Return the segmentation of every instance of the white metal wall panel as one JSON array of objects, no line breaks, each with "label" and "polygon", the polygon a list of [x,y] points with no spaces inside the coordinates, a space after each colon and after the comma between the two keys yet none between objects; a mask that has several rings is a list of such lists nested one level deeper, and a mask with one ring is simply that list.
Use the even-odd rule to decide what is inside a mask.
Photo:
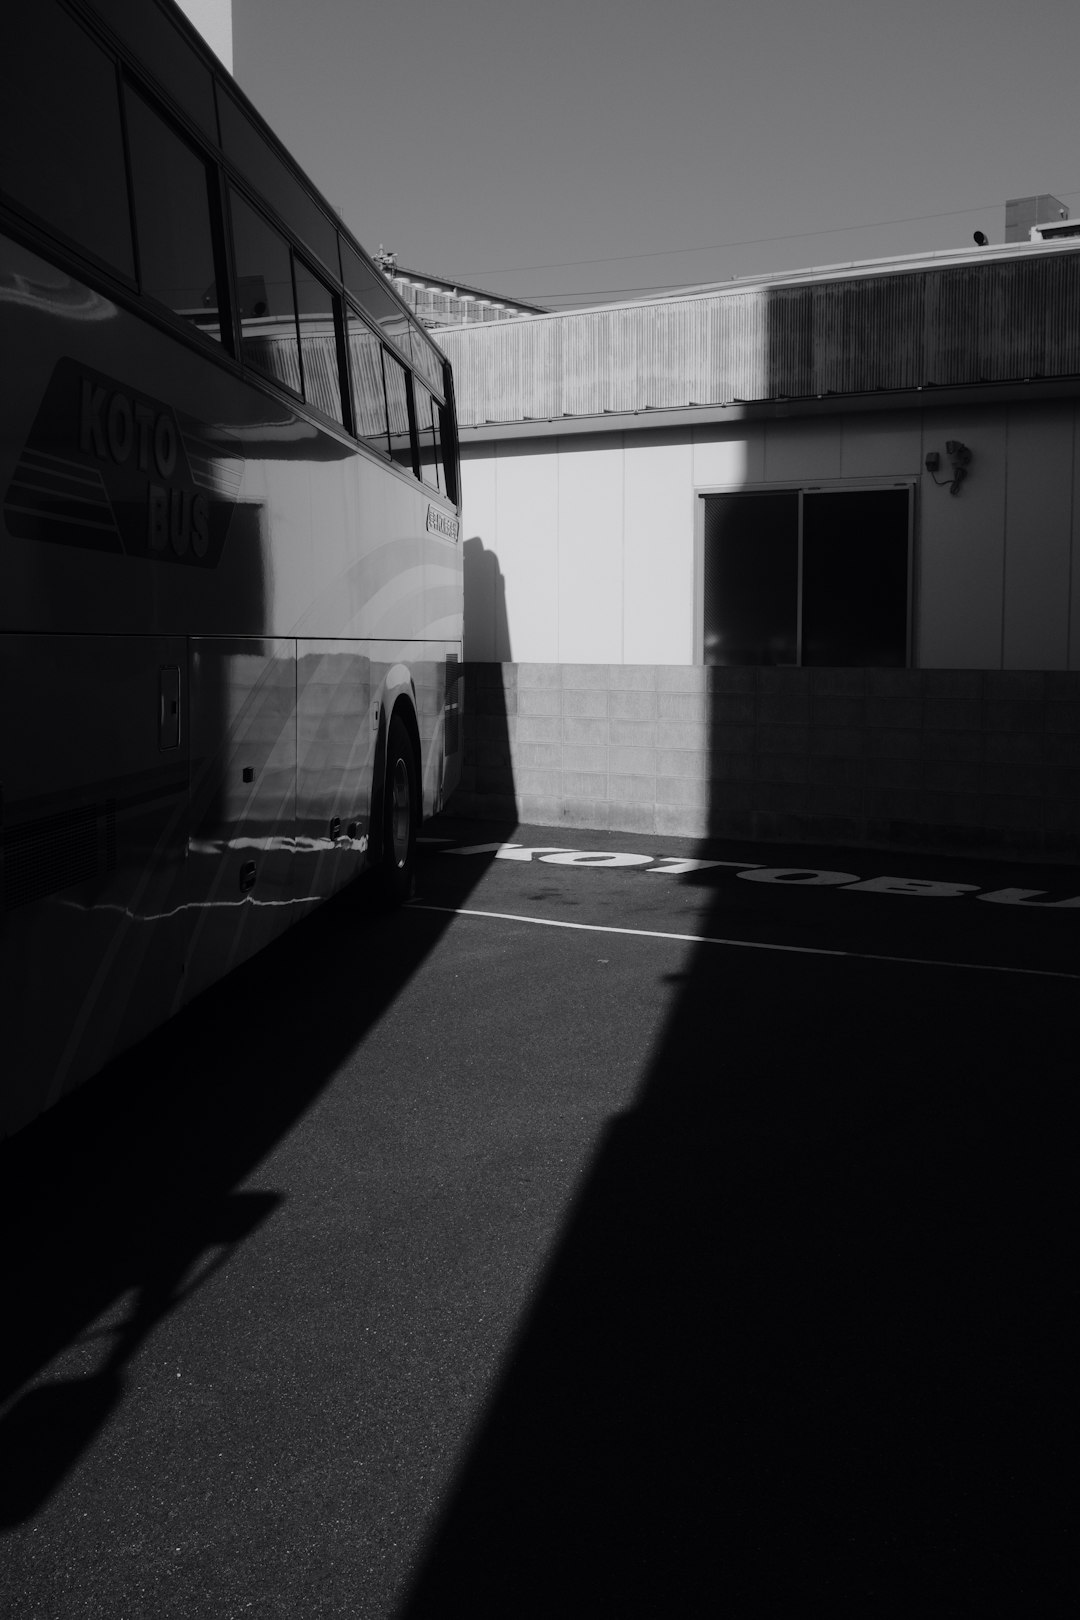
[{"label": "white metal wall panel", "polygon": [[816,418],[807,420],[786,419],[769,421],[764,424],[764,464],[766,481],[773,483],[838,478],[841,470],[841,420],[834,418]]},{"label": "white metal wall panel", "polygon": [[1068,611],[1071,528],[1073,420],[1060,409],[1011,409],[1008,418],[1008,481],[1006,503],[1004,644],[1002,666],[1007,669],[1066,669],[1068,660]]},{"label": "white metal wall panel", "polygon": [[695,488],[711,485],[739,485],[764,480],[764,424],[739,422],[727,424],[703,425],[692,430],[693,461],[693,483]]},{"label": "white metal wall panel", "polygon": [[1004,409],[989,411],[927,412],[924,420],[923,451],[935,449],[942,453],[944,474],[950,470],[943,449],[947,440],[960,440],[973,449],[972,471],[959,497],[923,478],[918,529],[919,584],[917,601],[916,662],[924,668],[1000,669],[1002,649],[1006,431]]},{"label": "white metal wall panel", "polygon": [[694,570],[693,451],[685,431],[655,430],[625,437],[625,512],[623,576],[624,615],[623,660],[631,664],[689,664],[693,662]]},{"label": "white metal wall panel", "polygon": [[557,662],[558,545],[558,459],[553,441],[542,440],[498,446],[496,477],[498,555],[505,586],[511,642],[516,660],[528,662]]},{"label": "white metal wall panel", "polygon": [[623,562],[624,536],[622,435],[602,435],[559,440],[558,485],[558,659],[562,662],[621,663],[623,658]]},{"label": "white metal wall panel", "polygon": [[[476,656],[517,659],[582,663],[687,664],[694,659],[694,502],[699,488],[913,477],[918,480],[915,529],[915,663],[927,668],[1080,668],[1080,519],[1074,489],[1074,465],[1080,464],[1080,426],[1068,401],[1058,406],[995,406],[901,413],[647,429],[615,435],[572,436],[472,446],[463,459],[466,546],[474,544],[488,573],[468,574],[466,626],[479,624]],[[949,493],[948,439],[961,439],[974,453],[969,475],[957,497]],[[922,465],[929,449],[943,457],[937,484]],[[505,599],[502,641],[496,648],[494,623]]]},{"label": "white metal wall panel", "polygon": [[868,478],[917,476],[921,471],[921,426],[919,416],[913,412],[903,413],[871,413],[845,416],[842,420],[840,454],[840,476],[844,478]]},{"label": "white metal wall panel", "polygon": [[[512,645],[497,635],[501,572],[498,556],[496,481],[498,464],[492,446],[483,446],[484,454],[477,454],[478,447],[462,451],[461,462],[463,556],[465,611],[463,634],[464,660],[477,662],[508,661],[513,657]],[[505,608],[505,591],[503,587],[502,600]]]}]

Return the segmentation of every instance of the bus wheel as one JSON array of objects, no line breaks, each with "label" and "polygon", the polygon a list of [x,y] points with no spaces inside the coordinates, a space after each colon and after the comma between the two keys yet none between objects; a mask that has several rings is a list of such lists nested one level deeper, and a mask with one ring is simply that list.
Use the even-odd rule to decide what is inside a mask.
[{"label": "bus wheel", "polygon": [[418,775],[413,744],[407,728],[399,716],[393,716],[388,730],[382,834],[381,887],[386,900],[399,905],[411,897],[414,877],[416,838],[421,810]]}]

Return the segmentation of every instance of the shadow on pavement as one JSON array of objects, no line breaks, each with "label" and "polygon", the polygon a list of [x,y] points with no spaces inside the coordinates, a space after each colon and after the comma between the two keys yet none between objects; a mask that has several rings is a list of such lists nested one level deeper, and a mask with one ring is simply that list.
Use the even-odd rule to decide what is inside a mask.
[{"label": "shadow on pavement", "polygon": [[[190,1005],[180,1015],[42,1118],[0,1146],[0,1217],[5,1235],[0,1287],[5,1325],[0,1346],[0,1437],[0,1526],[14,1526],[35,1515],[123,1400],[127,1365],[156,1324],[182,1304],[279,1207],[280,1195],[243,1190],[243,1182],[305,1114],[437,943],[451,919],[426,917],[424,926],[384,912],[362,884],[329,903]],[[464,903],[488,862],[454,863],[452,904]],[[58,1357],[61,1363],[46,1382],[32,1383]]]},{"label": "shadow on pavement", "polygon": [[[1066,1327],[1076,1283],[1068,1120],[1075,1081],[1075,985],[865,961],[697,948],[635,1107],[609,1126],[401,1612],[406,1620],[440,1616],[784,1615],[935,1616],[1068,1612],[1064,1551],[1071,1541],[1061,1481],[1071,1472],[1061,1415],[1073,1401]],[[725,935],[719,895],[700,933]]]}]

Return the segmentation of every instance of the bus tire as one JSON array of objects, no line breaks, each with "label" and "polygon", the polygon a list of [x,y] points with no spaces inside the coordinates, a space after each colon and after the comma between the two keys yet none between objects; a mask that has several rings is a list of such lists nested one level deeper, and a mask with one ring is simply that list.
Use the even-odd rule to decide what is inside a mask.
[{"label": "bus tire", "polygon": [[386,902],[399,906],[411,897],[415,872],[416,839],[421,812],[419,778],[414,747],[409,731],[403,720],[396,713],[391,719],[387,735],[382,824],[382,844],[378,884]]}]

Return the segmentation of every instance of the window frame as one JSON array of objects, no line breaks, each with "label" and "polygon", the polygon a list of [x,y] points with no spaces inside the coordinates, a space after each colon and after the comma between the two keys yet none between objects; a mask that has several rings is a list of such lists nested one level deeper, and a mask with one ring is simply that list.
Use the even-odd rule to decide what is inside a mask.
[{"label": "window frame", "polygon": [[918,574],[916,556],[918,480],[915,476],[874,478],[762,481],[695,486],[692,493],[694,504],[694,633],[693,656],[695,665],[704,666],[704,625],[705,497],[713,495],[749,495],[791,493],[798,495],[796,659],[795,665],[708,666],[713,667],[750,667],[807,668],[820,667],[803,664],[803,497],[820,493],[870,493],[903,489],[908,492],[907,529],[905,668],[917,667],[916,627]]},{"label": "window frame", "polygon": [[[302,397],[305,405],[314,410],[322,417],[350,433],[351,399],[347,395],[349,376],[343,357],[344,305],[342,294],[330,282],[326,271],[318,267],[318,261],[290,242],[290,260],[293,288],[294,309],[297,328]],[[308,399],[304,355],[304,348],[298,292],[297,269],[298,263],[323,290],[330,300],[334,332],[334,345],[338,374],[338,388],[342,414],[340,419],[327,414],[322,408]]]},{"label": "window frame", "polygon": [[[385,341],[361,310],[346,289],[343,296],[343,320],[345,332],[345,344],[351,425],[349,432],[361,448],[370,449],[384,463],[390,466],[396,466],[391,457],[389,434],[389,415],[383,358],[386,347]],[[355,319],[358,323],[376,343],[379,355],[379,374],[382,392],[385,450],[380,450],[370,437],[359,435],[353,395],[352,361],[349,346],[349,318]]]},{"label": "window frame", "polygon": [[[232,176],[227,175],[225,188],[227,205],[225,224],[230,246],[230,288],[235,310],[236,357],[244,376],[254,375],[259,381],[280,388],[291,399],[307,405],[303,395],[303,378],[294,266],[294,243],[260,204],[260,200],[246,189],[237,186]],[[293,317],[300,385],[299,391],[293,389],[291,385],[263,371],[244,356],[243,345],[244,336],[239,289],[240,279],[236,253],[236,234],[233,223],[232,201],[234,194],[280,239],[288,255]]]},{"label": "window frame", "polygon": [[[276,135],[215,63],[205,62],[214,98],[214,132],[178,96],[175,74],[165,83],[151,60],[142,61],[128,39],[118,34],[107,11],[100,14],[83,0],[57,0],[61,8],[104,55],[111,67],[121,130],[124,177],[134,276],[101,257],[14,197],[0,196],[0,219],[15,238],[52,259],[63,270],[226,369],[309,413],[317,424],[458,508],[460,497],[441,485],[437,491],[420,477],[415,406],[411,384],[406,384],[412,465],[409,469],[356,433],[347,332],[348,313],[362,322],[411,379],[415,370],[441,410],[454,412],[443,358],[445,401],[440,399],[412,358],[417,344],[431,344],[421,325],[387,280],[385,292],[404,322],[409,354],[371,320],[343,276],[343,249],[357,255],[366,269],[371,262]],[[205,167],[216,278],[220,337],[212,337],[143,288],[126,101],[128,89],[138,95]],[[244,360],[241,344],[242,335],[230,193],[236,193],[284,242],[289,250],[300,377],[304,375],[295,280],[296,254],[334,300],[338,373],[343,420],[338,421],[288,385]],[[240,113],[336,237],[334,264],[326,264],[319,247],[300,238],[224,147],[219,102],[223,94],[231,94]],[[448,438],[440,417],[444,473]],[[457,431],[451,433],[456,485]]]},{"label": "window frame", "polygon": [[384,338],[382,344],[382,364],[386,402],[391,464],[406,476],[410,472],[402,462],[395,460],[393,453],[393,425],[390,420],[389,391],[386,380],[386,363],[388,359],[399,366],[404,376],[406,405],[411,455],[411,475],[415,481],[424,484],[419,472],[418,439],[411,369]]},{"label": "window frame", "polygon": [[104,37],[100,29],[89,26],[85,16],[62,0],[58,0],[60,8],[102,54],[111,68],[120,129],[122,163],[127,205],[126,212],[131,243],[133,275],[129,276],[126,271],[59,227],[50,219],[6,190],[0,191],[0,216],[24,222],[27,229],[56,244],[62,252],[73,255],[77,263],[84,264],[139,297],[137,244],[134,235],[133,200],[122,76],[124,64],[110,40]]},{"label": "window frame", "polygon": [[[412,380],[414,411],[416,419],[416,437],[418,472],[419,479],[424,487],[438,494],[445,494],[439,474],[440,450],[440,440],[435,428],[434,414],[437,404],[436,398],[423,378],[418,378],[414,373]],[[425,427],[430,436],[431,465],[434,471],[434,480],[429,480],[424,473],[423,445],[421,439],[420,414],[417,407],[417,389],[423,390],[428,402],[428,419]]]},{"label": "window frame", "polygon": [[[170,325],[194,336],[200,345],[209,344],[211,353],[220,354],[222,350],[233,359],[238,359],[239,305],[235,304],[231,260],[231,217],[226,217],[225,196],[220,165],[213,153],[194,141],[187,127],[179,123],[167,106],[122,63],[120,69],[120,98],[137,291],[142,302],[169,321]],[[139,220],[128,126],[126,93],[128,89],[140,98],[169,131],[203,166],[207,180],[207,202],[218,305],[220,337],[215,339],[144,288],[138,224]]]}]

